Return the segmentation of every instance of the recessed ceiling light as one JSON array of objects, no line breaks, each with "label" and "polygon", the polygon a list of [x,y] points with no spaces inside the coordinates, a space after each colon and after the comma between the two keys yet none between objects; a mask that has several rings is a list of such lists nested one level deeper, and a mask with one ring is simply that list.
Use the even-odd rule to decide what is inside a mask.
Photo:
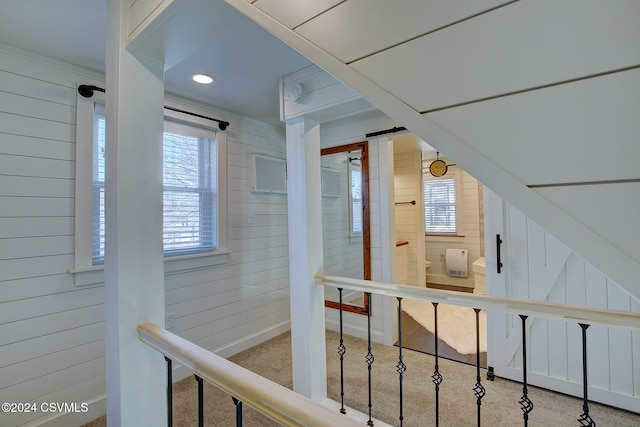
[{"label": "recessed ceiling light", "polygon": [[198,83],[207,85],[211,84],[216,80],[211,76],[203,74],[194,74],[192,77],[193,80]]}]

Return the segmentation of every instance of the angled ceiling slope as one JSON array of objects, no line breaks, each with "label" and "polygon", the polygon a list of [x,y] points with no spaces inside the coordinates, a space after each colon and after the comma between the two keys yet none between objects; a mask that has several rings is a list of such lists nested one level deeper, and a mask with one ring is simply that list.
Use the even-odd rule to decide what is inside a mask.
[{"label": "angled ceiling slope", "polygon": [[[329,0],[312,2],[292,0],[225,0],[246,15],[314,61],[448,157],[553,234],[635,296],[640,299],[640,250],[640,229],[628,213],[640,211],[640,171],[636,164],[640,154],[640,145],[632,142],[640,132],[640,122],[635,119],[640,108],[640,37],[640,3],[605,3],[595,0],[486,1],[441,2],[434,0],[395,2],[380,0]],[[601,168],[603,146],[615,155],[615,167]],[[613,204],[610,210],[602,207],[601,199]]]}]

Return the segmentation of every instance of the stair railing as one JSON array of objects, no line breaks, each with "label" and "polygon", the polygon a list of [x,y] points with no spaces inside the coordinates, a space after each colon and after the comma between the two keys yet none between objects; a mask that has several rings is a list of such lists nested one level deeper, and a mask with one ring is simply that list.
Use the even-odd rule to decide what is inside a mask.
[{"label": "stair railing", "polygon": [[242,404],[247,405],[283,426],[324,426],[329,427],[342,426],[349,427],[362,425],[348,417],[335,412],[291,390],[265,378],[161,328],[151,323],[144,323],[137,327],[139,339],[164,355],[167,362],[167,394],[168,416],[167,425],[172,426],[172,392],[171,367],[173,362],[178,362],[192,371],[198,382],[198,400],[199,426],[204,425],[204,404],[203,381],[207,381],[232,397],[236,407],[236,426],[242,426]]},{"label": "stair railing", "polygon": [[[398,300],[399,356],[397,367],[399,378],[399,403],[400,413],[398,418],[402,427],[404,418],[403,407],[403,381],[406,369],[402,356],[402,319],[401,315],[402,299],[406,298],[430,302],[434,305],[435,347],[435,370],[432,378],[435,385],[435,425],[439,426],[439,389],[443,379],[438,368],[438,303],[469,307],[474,310],[476,322],[476,383],[472,389],[476,398],[477,410],[477,427],[481,426],[481,402],[486,392],[481,382],[480,367],[480,348],[479,315],[481,309],[518,314],[522,325],[523,365],[523,395],[518,402],[523,412],[524,427],[528,426],[529,416],[534,406],[528,395],[526,332],[525,322],[529,316],[563,320],[577,323],[581,327],[583,348],[583,411],[576,420],[580,426],[596,426],[589,413],[588,394],[586,330],[591,324],[635,330],[640,330],[640,315],[635,313],[567,305],[545,302],[490,296],[397,284],[386,283],[318,274],[314,277],[318,285],[338,288],[341,296],[344,289],[367,293],[371,305],[372,294],[394,297]],[[369,380],[369,396],[371,396],[371,368],[374,358],[371,352],[371,323],[369,318],[367,323],[368,347],[367,360]],[[339,351],[341,362],[346,351],[343,341],[343,320],[341,311],[340,316],[340,346]],[[341,368],[341,413],[345,414],[344,405],[344,381]],[[370,415],[372,409],[371,398],[369,397],[368,410]],[[486,377],[491,380],[494,374],[490,369]],[[368,426],[374,425],[370,416]],[[370,313],[370,304],[366,312]]]}]

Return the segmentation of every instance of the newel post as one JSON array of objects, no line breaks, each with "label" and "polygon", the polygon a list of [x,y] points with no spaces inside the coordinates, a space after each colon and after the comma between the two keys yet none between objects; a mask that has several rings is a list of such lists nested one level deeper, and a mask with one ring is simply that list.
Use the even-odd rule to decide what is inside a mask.
[{"label": "newel post", "polygon": [[291,330],[293,377],[293,387],[295,391],[317,401],[323,400],[326,396],[326,362],[324,289],[320,286],[315,285],[314,275],[322,271],[323,258],[322,235],[322,217],[320,171],[320,145],[319,124],[303,117],[297,117],[286,121],[286,137],[288,213],[289,259],[291,314]]}]

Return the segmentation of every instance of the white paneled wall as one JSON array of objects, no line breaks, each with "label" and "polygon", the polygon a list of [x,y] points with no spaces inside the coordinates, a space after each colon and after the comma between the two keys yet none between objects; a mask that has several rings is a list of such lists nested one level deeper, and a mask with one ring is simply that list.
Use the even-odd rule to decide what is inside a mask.
[{"label": "white paneled wall", "polygon": [[[251,3],[241,0],[226,1],[271,31],[457,163],[498,194],[516,206],[638,298],[640,266],[637,254],[638,228],[632,213],[638,210],[638,169],[633,161],[639,157],[639,145],[630,143],[638,133],[640,122],[632,112],[638,111],[638,87],[640,57],[638,47],[640,3],[631,1],[605,2],[596,0],[451,2],[413,1],[391,6],[381,1],[349,0],[342,2],[318,2],[297,15],[305,19],[288,20],[293,0],[284,1],[260,0]],[[602,143],[620,159],[615,168],[601,168]],[[623,204],[622,209],[605,209]]]},{"label": "white paneled wall", "polygon": [[[458,236],[453,237],[441,236],[425,236],[425,245],[426,259],[432,263],[430,268],[427,272],[427,282],[431,283],[467,287],[474,287],[473,272],[470,265],[480,257],[484,243],[481,237],[481,216],[479,194],[479,182],[465,171],[455,166],[450,166],[448,174],[459,176],[458,212]],[[451,277],[446,274],[445,261],[446,248],[463,249],[468,250],[468,258],[469,278],[464,278]],[[448,164],[452,163],[445,158]]]},{"label": "white paneled wall", "polygon": [[[67,271],[74,266],[74,212],[76,84],[86,83],[102,85],[103,76],[0,45],[0,402],[89,402],[90,411],[78,418],[66,417],[60,425],[79,425],[104,413],[105,368],[103,286],[74,286],[74,276]],[[229,262],[223,266],[166,274],[166,312],[175,314],[175,333],[223,355],[230,355],[289,329],[289,300],[286,196],[250,193],[250,153],[261,153],[284,158],[284,136],[266,125],[252,120],[226,115],[233,125],[227,130],[228,236]],[[50,414],[35,413],[13,414],[0,413],[0,426],[46,421]],[[248,213],[253,213],[254,223],[248,225]],[[222,116],[218,110],[211,115]]]},{"label": "white paneled wall", "polygon": [[[398,240],[410,242],[404,250],[406,254],[406,284],[424,287],[424,274],[420,274],[419,269],[424,270],[424,228],[422,224],[421,187],[421,154],[419,150],[394,153],[394,184],[395,200],[396,234]],[[412,201],[417,201],[414,205],[406,203]]]},{"label": "white paneled wall", "polygon": [[[378,141],[369,139],[368,143],[369,163],[369,183],[371,238],[371,270],[372,280],[377,281],[382,280],[381,210],[389,208],[380,204],[380,173],[378,149]],[[347,123],[342,122],[321,126],[321,144],[323,148],[353,143],[365,140],[365,134],[373,129],[378,129],[389,125],[388,119],[378,117],[367,120],[353,120]],[[393,313],[384,299],[385,297],[373,295],[371,301],[372,317],[371,315],[372,341],[383,342],[390,337],[385,336],[385,324]],[[367,316],[344,312],[345,333],[366,339],[367,329]],[[338,330],[338,310],[326,308],[326,325],[328,329]]]},{"label": "white paneled wall", "polygon": [[[500,275],[496,274],[494,260],[490,260],[487,272],[489,295],[502,296],[636,313],[640,312],[640,302],[595,267],[576,254],[545,230],[514,207],[493,196],[487,205],[496,222],[486,231],[501,235],[503,269]],[[587,352],[590,399],[637,412],[640,393],[640,358],[636,357],[640,344],[640,332],[594,325],[587,329]],[[578,396],[582,396],[582,352],[581,329],[577,323],[549,319],[531,318],[526,322],[529,378],[531,384]],[[489,312],[490,341],[487,363],[495,368],[496,375],[516,380],[522,379],[522,336],[521,321],[516,314]]]},{"label": "white paneled wall", "polygon": [[340,175],[340,196],[322,196],[323,224],[323,232],[324,274],[362,279],[364,278],[363,249],[362,236],[352,236],[350,232],[350,223],[349,219],[350,211],[349,207],[350,199],[349,194],[348,163],[347,156],[359,157],[359,154],[339,153],[321,156],[321,163],[323,168],[327,168]]},{"label": "white paneled wall", "polygon": [[[103,291],[101,287],[75,288],[73,276],[66,272],[74,263],[74,250],[75,98],[75,88],[78,81],[95,81],[95,76],[72,69],[66,70],[56,64],[50,65],[3,48],[0,53],[0,400],[9,402],[92,401],[105,392]],[[0,414],[0,425],[16,425],[41,417],[40,413]]]}]

